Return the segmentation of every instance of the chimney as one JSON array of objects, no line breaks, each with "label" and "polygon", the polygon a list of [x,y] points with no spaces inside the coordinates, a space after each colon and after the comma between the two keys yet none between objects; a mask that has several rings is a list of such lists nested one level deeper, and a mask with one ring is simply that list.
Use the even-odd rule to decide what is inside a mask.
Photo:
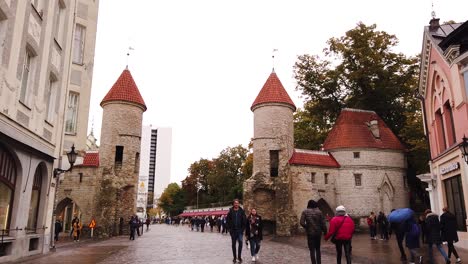
[{"label": "chimney", "polygon": [[374,138],[379,139],[380,139],[380,133],[378,125],[378,121],[376,120],[371,120],[368,124],[368,126],[371,132],[374,137]]},{"label": "chimney", "polygon": [[431,31],[435,31],[440,27],[439,20],[441,19],[437,18],[432,18],[429,23],[429,30]]}]

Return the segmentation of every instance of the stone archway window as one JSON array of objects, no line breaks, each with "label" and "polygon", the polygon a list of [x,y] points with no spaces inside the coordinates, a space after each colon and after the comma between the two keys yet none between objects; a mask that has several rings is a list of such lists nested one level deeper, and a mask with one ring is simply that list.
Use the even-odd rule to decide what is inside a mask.
[{"label": "stone archway window", "polygon": [[[7,230],[9,229],[13,205],[14,194],[17,175],[16,165],[12,156],[10,152],[0,144],[0,230]],[[4,232],[8,235],[8,231]]]},{"label": "stone archway window", "polygon": [[31,201],[29,211],[28,221],[27,228],[29,232],[36,232],[37,229],[40,199],[42,185],[42,181],[43,173],[42,167],[41,165],[36,168],[36,169],[34,177],[32,190],[31,195]]}]

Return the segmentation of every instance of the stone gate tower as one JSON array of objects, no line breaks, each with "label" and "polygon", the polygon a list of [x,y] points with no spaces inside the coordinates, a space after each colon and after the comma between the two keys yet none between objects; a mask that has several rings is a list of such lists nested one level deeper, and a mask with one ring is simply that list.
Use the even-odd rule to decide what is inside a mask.
[{"label": "stone gate tower", "polygon": [[297,109],[281,83],[274,70],[270,75],[251,107],[254,114],[253,163],[253,175],[245,182],[244,189],[244,205],[247,209],[254,206],[270,227],[266,226],[267,229],[276,230],[276,234],[281,235],[290,235],[292,231],[291,226],[298,222],[292,210],[292,193],[291,180],[288,171],[288,162],[294,151],[294,142],[293,113]]},{"label": "stone gate tower", "polygon": [[144,101],[138,89],[128,68],[126,68],[104,98],[100,104],[103,109],[103,113],[101,133],[100,162],[104,178],[108,177],[112,180],[114,185],[119,189],[117,198],[118,202],[116,206],[116,215],[125,219],[136,212],[136,207],[139,168],[141,137],[143,112],[147,109]]}]

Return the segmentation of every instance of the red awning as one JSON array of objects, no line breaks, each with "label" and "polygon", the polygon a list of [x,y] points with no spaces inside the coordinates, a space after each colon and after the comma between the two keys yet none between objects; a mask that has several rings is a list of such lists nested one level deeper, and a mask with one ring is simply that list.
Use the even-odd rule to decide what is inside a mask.
[{"label": "red awning", "polygon": [[216,216],[227,215],[228,211],[229,210],[216,210],[212,211],[208,211],[190,212],[185,212],[179,215],[179,217],[186,217],[203,216]]}]

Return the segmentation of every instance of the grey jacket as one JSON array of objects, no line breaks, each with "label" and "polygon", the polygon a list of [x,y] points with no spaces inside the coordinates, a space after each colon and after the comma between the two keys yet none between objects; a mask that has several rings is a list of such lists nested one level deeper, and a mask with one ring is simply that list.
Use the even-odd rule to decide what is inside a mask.
[{"label": "grey jacket", "polygon": [[317,208],[306,208],[302,213],[300,221],[300,225],[306,229],[308,235],[318,236],[322,234],[326,234],[327,232],[326,224],[325,223],[325,219],[321,211]]}]

